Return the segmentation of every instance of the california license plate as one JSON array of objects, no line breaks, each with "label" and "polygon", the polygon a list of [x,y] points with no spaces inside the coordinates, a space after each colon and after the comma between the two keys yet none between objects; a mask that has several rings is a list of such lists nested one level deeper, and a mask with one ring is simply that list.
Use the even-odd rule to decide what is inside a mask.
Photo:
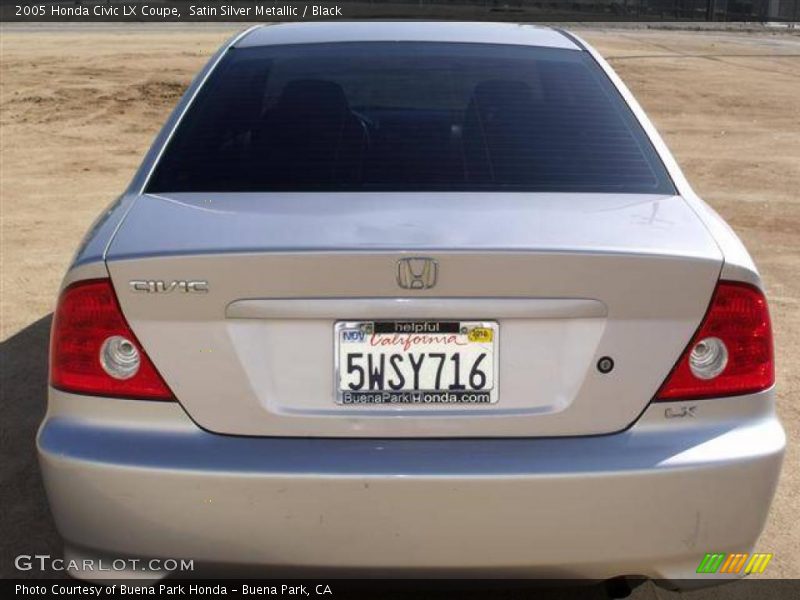
[{"label": "california license plate", "polygon": [[489,404],[497,402],[497,374],[498,323],[493,321],[438,321],[343,321],[335,323],[335,369],[336,403],[344,405],[466,405]]}]

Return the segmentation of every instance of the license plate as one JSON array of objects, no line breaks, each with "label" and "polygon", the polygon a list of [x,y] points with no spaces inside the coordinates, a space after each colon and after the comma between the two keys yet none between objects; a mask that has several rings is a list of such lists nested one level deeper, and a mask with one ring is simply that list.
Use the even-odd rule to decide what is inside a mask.
[{"label": "license plate", "polygon": [[336,403],[344,405],[465,405],[492,404],[497,402],[497,373],[498,323],[493,321],[453,321],[343,321],[335,323],[335,371]]}]

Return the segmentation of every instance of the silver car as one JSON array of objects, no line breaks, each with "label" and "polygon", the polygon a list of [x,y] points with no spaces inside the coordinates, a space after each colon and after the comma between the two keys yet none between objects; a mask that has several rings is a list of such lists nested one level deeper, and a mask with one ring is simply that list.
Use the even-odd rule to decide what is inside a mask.
[{"label": "silver car", "polygon": [[[706,554],[754,553],[778,479],[786,439],[775,412],[773,341],[760,275],[739,239],[717,214],[695,195],[650,121],[609,65],[583,41],[564,31],[532,26],[480,23],[317,23],[256,26],[227,43],[196,78],[155,141],[127,190],[91,228],[64,279],[52,330],[49,407],[37,440],[48,498],[74,574],[90,578],[82,559],[176,558],[274,572],[285,567],[327,574],[494,576],[607,579],[639,575],[682,585],[744,575],[753,567],[709,569]],[[138,575],[135,561],[113,574]]]}]

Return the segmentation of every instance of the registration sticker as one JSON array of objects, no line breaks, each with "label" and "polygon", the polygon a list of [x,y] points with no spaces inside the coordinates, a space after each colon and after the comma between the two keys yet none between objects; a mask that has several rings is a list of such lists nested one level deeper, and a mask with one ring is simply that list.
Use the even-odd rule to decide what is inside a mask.
[{"label": "registration sticker", "polygon": [[483,343],[489,343],[493,341],[493,331],[491,328],[483,327],[475,327],[468,331],[468,338],[470,342]]}]

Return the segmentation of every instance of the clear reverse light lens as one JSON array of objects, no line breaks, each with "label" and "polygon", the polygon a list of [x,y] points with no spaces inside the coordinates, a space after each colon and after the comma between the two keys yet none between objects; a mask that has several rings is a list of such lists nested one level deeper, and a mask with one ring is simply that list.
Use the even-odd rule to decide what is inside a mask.
[{"label": "clear reverse light lens", "polygon": [[133,342],[122,336],[111,336],[106,339],[101,346],[100,355],[100,361],[103,368],[112,378],[123,380],[132,377],[138,372],[140,364],[140,357],[139,352]]},{"label": "clear reverse light lens", "polygon": [[709,337],[701,340],[695,345],[691,352],[689,359],[689,364],[691,371],[695,377],[704,380],[713,379],[723,372],[728,362],[728,352],[724,343],[721,339],[714,337]]}]

